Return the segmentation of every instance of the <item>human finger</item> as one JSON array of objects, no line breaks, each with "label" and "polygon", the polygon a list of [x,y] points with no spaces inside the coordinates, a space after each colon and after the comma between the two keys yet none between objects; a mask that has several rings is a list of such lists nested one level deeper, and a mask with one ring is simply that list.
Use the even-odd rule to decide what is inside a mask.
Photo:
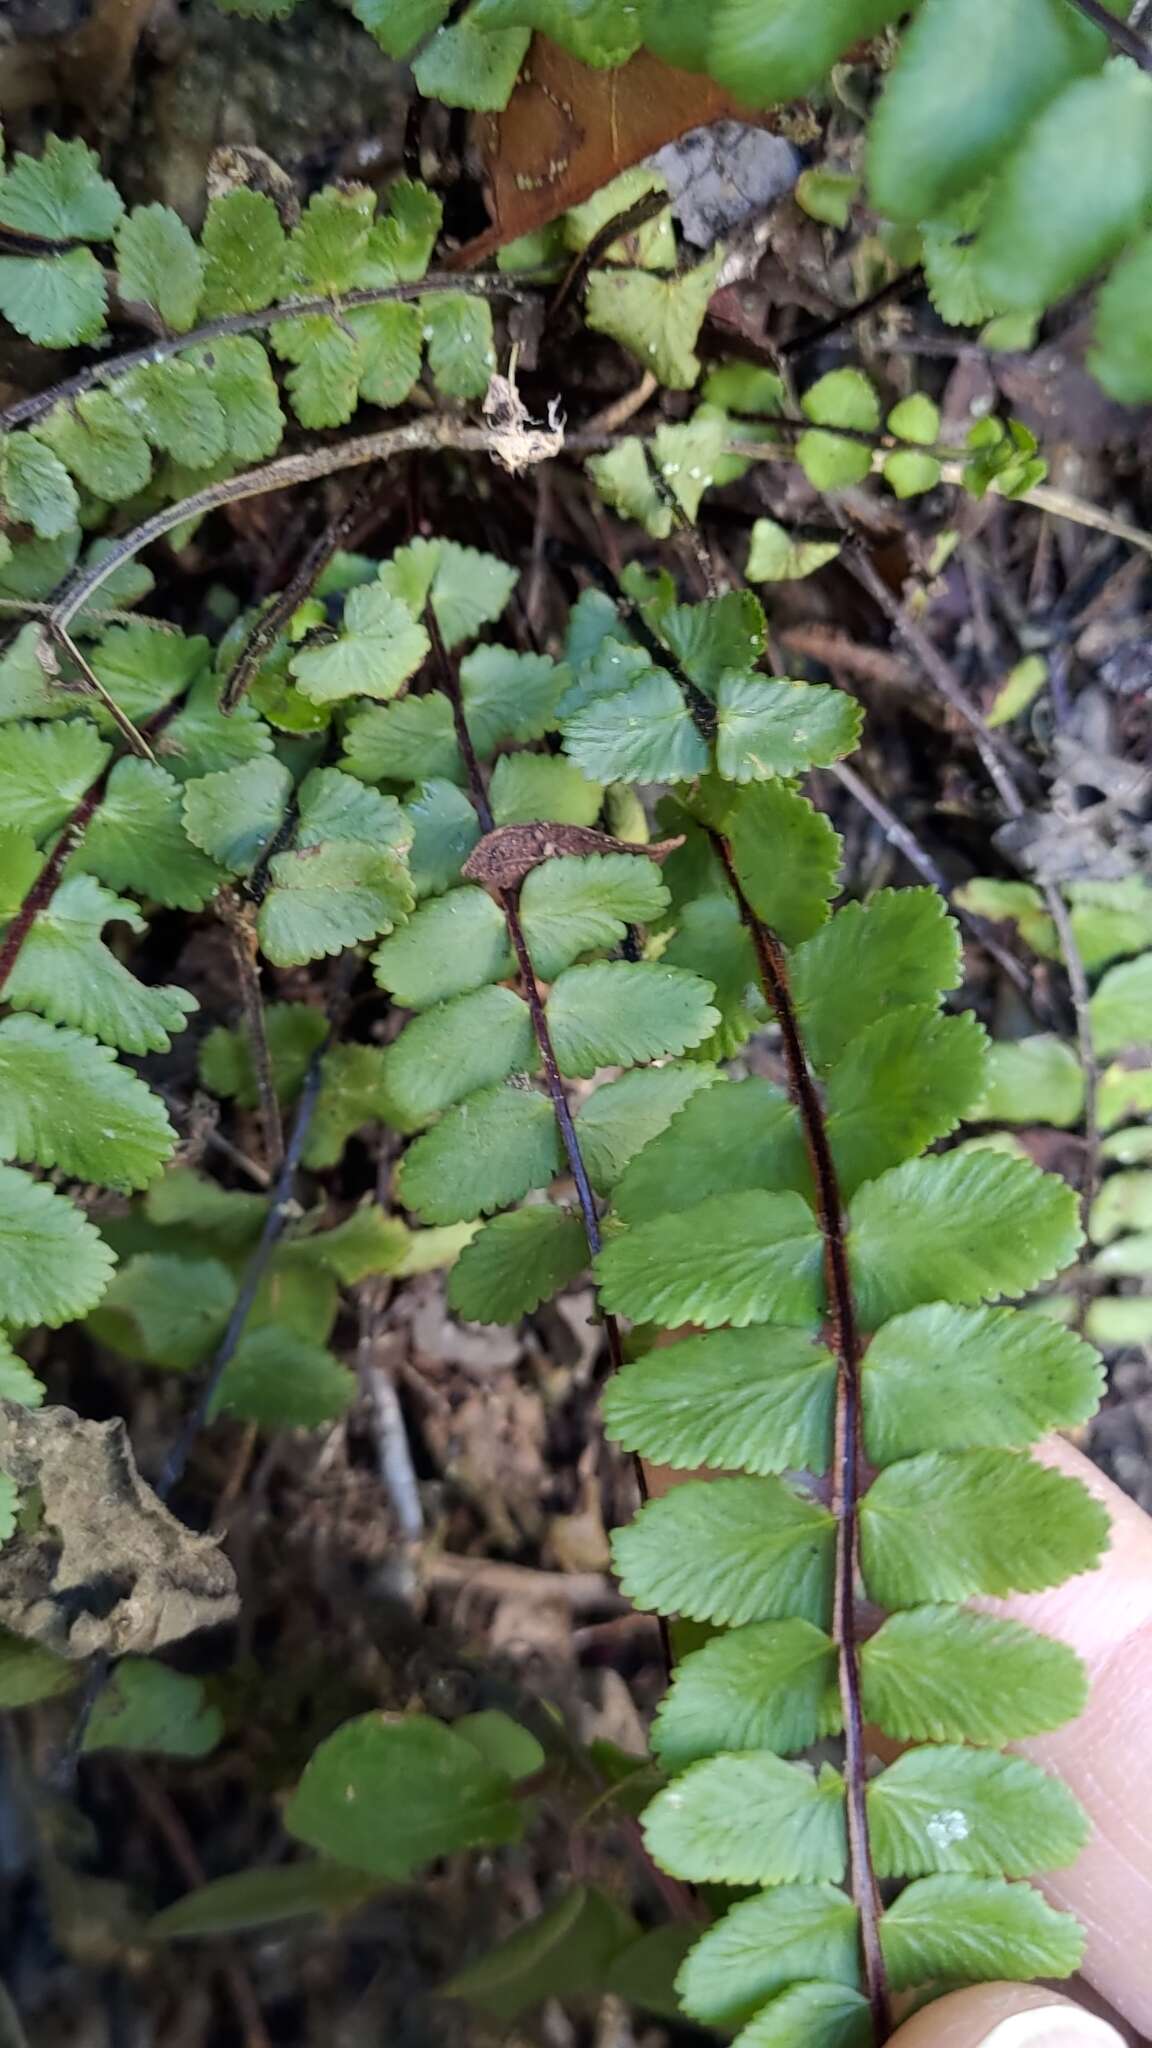
[{"label": "human finger", "polygon": [[1123,2038],[1112,2026],[1070,2001],[1037,1986],[1004,1983],[983,1985],[949,1995],[920,2011],[891,2037],[890,2048],[1124,2048]]},{"label": "human finger", "polygon": [[1077,1648],[1089,1668],[1091,1687],[1087,1706],[1077,1720],[1018,1747],[1062,1778],[1084,1804],[1092,1823],[1092,1836],[1073,1866],[1042,1878],[1042,1888],[1053,1902],[1078,1915],[1088,1935],[1083,1974],[1111,2005],[1143,2033],[1152,2032],[1152,1966],[1148,1940],[1152,1921],[1152,1776],[1146,1767],[1152,1732],[1152,1520],[1069,1443],[1053,1438],[1036,1455],[1082,1481],[1106,1507],[1112,1523],[1112,1545],[1098,1567],[1048,1592],[989,1604]]},{"label": "human finger", "polygon": [[[1065,1781],[1082,1802],[1093,1824],[1090,1839],[1073,1866],[1038,1880],[1049,1898],[1081,1919],[1087,1933],[1083,1975],[1111,2007],[1146,2035],[1152,2035],[1152,1963],[1148,1949],[1152,1922],[1152,1777],[1146,1765],[1152,1733],[1152,1520],[1070,1444],[1057,1437],[1037,1448],[1036,1456],[1081,1480],[1108,1509],[1113,1541],[1098,1567],[1044,1593],[976,1604],[1009,1615],[1074,1646],[1088,1665],[1092,1685],[1086,1709],[1074,1722],[1017,1746]],[[694,1474],[649,1466],[647,1476],[651,1493],[660,1494]]]}]

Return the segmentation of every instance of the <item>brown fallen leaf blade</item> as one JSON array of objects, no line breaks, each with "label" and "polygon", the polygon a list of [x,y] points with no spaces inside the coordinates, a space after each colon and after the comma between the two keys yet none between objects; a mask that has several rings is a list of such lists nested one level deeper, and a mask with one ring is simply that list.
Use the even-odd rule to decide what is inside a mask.
[{"label": "brown fallen leaf blade", "polygon": [[453,268],[471,268],[508,242],[549,223],[668,142],[697,127],[731,116],[771,128],[779,126],[779,114],[748,112],[710,79],[673,68],[644,50],[614,72],[590,68],[541,35],[535,36],[508,105],[502,112],[482,117],[477,130],[485,168],[492,227],[457,251],[450,260]]},{"label": "brown fallen leaf blade", "polygon": [[494,891],[518,888],[529,871],[554,857],[618,854],[640,855],[659,862],[683,844],[683,836],[646,844],[619,840],[590,828],[549,822],[533,822],[498,827],[480,839],[461,869],[464,877]]},{"label": "brown fallen leaf blade", "polygon": [[38,1508],[0,1549],[0,1625],[67,1657],[146,1655],[201,1628],[230,1620],[239,1609],[234,1570],[213,1539],[188,1529],[172,1515],[138,1473],[123,1421],[87,1422],[65,1407],[48,1407],[37,1411],[0,1399],[0,1468]]}]

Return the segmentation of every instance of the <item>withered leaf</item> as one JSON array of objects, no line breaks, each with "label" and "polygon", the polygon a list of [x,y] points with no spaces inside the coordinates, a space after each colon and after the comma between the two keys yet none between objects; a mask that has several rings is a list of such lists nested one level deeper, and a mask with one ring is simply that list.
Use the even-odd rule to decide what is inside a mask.
[{"label": "withered leaf", "polygon": [[691,129],[731,116],[772,128],[779,126],[777,114],[747,112],[710,79],[673,68],[643,49],[617,71],[591,69],[538,33],[533,41],[508,105],[502,112],[480,118],[477,131],[485,167],[492,227],[450,257],[452,267],[472,268],[507,242],[545,225],[610,182],[616,175]]},{"label": "withered leaf", "polygon": [[98,1653],[146,1655],[201,1628],[232,1619],[238,1607],[234,1570],[213,1539],[188,1529],[172,1515],[138,1473],[122,1420],[93,1423],[60,1406],[34,1410],[0,1399],[0,1465],[32,1510],[0,1551],[0,1625],[65,1656],[78,1659]]},{"label": "withered leaf", "polygon": [[462,867],[464,877],[493,891],[517,889],[531,870],[554,857],[617,854],[641,855],[659,862],[683,844],[683,836],[646,844],[624,841],[587,827],[540,821],[500,826],[481,838]]}]

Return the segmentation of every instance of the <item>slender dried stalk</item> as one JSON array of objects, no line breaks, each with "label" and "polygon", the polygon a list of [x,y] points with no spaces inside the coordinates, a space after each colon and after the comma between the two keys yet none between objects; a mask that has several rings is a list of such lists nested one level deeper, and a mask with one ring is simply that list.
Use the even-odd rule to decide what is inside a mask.
[{"label": "slender dried stalk", "polygon": [[[291,454],[206,486],[175,505],[166,506],[110,545],[106,554],[61,587],[52,604],[49,623],[66,627],[119,566],[183,523],[222,506],[392,458],[403,453],[439,449],[488,454],[499,460],[500,436],[491,426],[463,424],[452,415],[437,415]],[[582,436],[579,445],[604,446],[612,437]]]},{"label": "slender dried stalk", "polygon": [[327,1038],[309,1062],[281,1169],[274,1186],[259,1240],[250,1258],[223,1337],[200,1386],[196,1400],[166,1458],[154,1491],[161,1500],[167,1501],[182,1476],[195,1443],[207,1421],[222,1380],[238,1346],[259,1289],[283,1231],[294,1212],[295,1177],[319,1097],[323,1055],[330,1042]]},{"label": "slender dried stalk", "polygon": [[339,511],[330,519],[305,552],[285,584],[256,619],[221,692],[220,709],[227,716],[235,710],[279,636],[337,551],[346,544],[363,512],[371,490],[371,483],[355,488]]}]

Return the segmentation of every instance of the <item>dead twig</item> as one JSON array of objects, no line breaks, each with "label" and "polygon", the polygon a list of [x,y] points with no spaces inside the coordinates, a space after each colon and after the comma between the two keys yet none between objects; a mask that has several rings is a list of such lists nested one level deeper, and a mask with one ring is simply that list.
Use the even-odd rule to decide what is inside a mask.
[{"label": "dead twig", "polygon": [[657,380],[652,372],[645,372],[637,384],[621,396],[593,415],[585,422],[582,431],[591,434],[611,434],[616,432],[635,416],[659,389]]},{"label": "dead twig", "polygon": [[274,1082],[259,975],[259,950],[254,905],[242,902],[233,888],[220,889],[215,905],[227,931],[237,971],[243,1015],[257,1089],[269,1177],[279,1172],[284,1156],[282,1120]]},{"label": "dead twig", "polygon": [[344,545],[361,517],[372,487],[370,482],[354,489],[341,509],[324,526],[285,583],[254,622],[220,696],[220,710],[228,716],[237,707],[282,632],[338,550]]},{"label": "dead twig", "polygon": [[886,648],[873,647],[855,640],[843,630],[817,622],[782,625],[778,630],[779,641],[786,647],[810,658],[833,670],[839,670],[861,682],[888,688],[908,689],[913,682],[913,671],[906,661]]},{"label": "dead twig", "polygon": [[880,608],[896,633],[913,654],[935,689],[967,726],[988,775],[1010,815],[1019,815],[1025,808],[1016,779],[1017,775],[1033,781],[1032,767],[1011,743],[997,740],[954,669],[883,580],[866,552],[852,544],[841,554],[842,565]]},{"label": "dead twig", "polygon": [[539,1599],[553,1596],[577,1611],[593,1609],[619,1614],[629,1611],[627,1603],[605,1574],[589,1571],[564,1573],[479,1557],[442,1553],[425,1557],[421,1573],[426,1584],[435,1587],[468,1589],[486,1593],[497,1599],[511,1597]]},{"label": "dead twig", "polygon": [[862,300],[827,317],[809,329],[783,343],[779,349],[779,356],[785,360],[804,353],[846,328],[853,328],[866,316],[893,301],[903,299],[922,287],[924,280],[923,267],[917,265],[883,284]]},{"label": "dead twig", "polygon": [[[155,764],[155,756],[146,739],[115,700],[59,619],[50,611],[45,619],[44,631],[74,663],[79,671],[85,692],[94,696],[102,703],[133,753]],[[59,668],[49,650],[41,640],[39,647],[41,665],[53,680],[59,680]]]},{"label": "dead twig", "polygon": [[1152,71],[1152,51],[1142,38],[1124,19],[1113,14],[1103,0],[1071,0],[1071,4],[1105,33],[1114,48],[1130,58],[1144,71]]},{"label": "dead twig", "polygon": [[167,1500],[183,1475],[191,1450],[209,1418],[220,1385],[239,1344],[256,1297],[284,1229],[295,1209],[294,1196],[295,1178],[319,1097],[323,1056],[331,1041],[331,1034],[312,1055],[301,1090],[294,1123],[272,1193],[261,1236],[251,1256],[222,1339],[202,1381],[194,1403],[164,1463],[154,1489],[161,1500]]},{"label": "dead twig", "polygon": [[569,267],[548,309],[547,322],[553,323],[561,311],[579,289],[587,275],[619,239],[633,233],[669,207],[668,191],[655,189],[644,194],[626,209],[599,229]]},{"label": "dead twig", "polygon": [[164,507],[128,533],[118,538],[99,561],[92,563],[60,588],[54,599],[48,624],[66,628],[93,595],[122,564],[190,518],[199,518],[209,511],[273,491],[292,487],[409,452],[439,450],[489,454],[499,461],[499,438],[490,427],[464,424],[452,415],[435,415],[387,429],[287,455],[258,467],[208,485],[177,504]]}]

